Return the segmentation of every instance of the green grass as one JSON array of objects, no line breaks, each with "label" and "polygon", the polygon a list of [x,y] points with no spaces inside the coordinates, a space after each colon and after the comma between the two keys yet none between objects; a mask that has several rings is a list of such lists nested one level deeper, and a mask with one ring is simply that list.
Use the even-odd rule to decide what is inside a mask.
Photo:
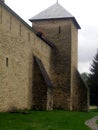
[{"label": "green grass", "polygon": [[98,119],[96,122],[97,126],[98,124]]},{"label": "green grass", "polygon": [[98,112],[72,112],[60,110],[55,110],[50,112],[48,111],[30,111],[26,113],[0,113],[0,130],[90,130],[84,123],[86,120],[91,118],[97,115],[98,113]]}]

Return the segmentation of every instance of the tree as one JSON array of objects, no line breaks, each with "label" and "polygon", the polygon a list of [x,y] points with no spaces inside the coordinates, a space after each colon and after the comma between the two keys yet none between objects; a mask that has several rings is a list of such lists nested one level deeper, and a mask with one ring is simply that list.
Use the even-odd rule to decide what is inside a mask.
[{"label": "tree", "polygon": [[97,53],[93,59],[93,61],[91,65],[90,72],[88,76],[88,84],[90,91],[90,105],[96,105],[98,109],[98,51],[97,49]]},{"label": "tree", "polygon": [[88,75],[85,71],[84,73],[81,73],[81,76],[83,80],[85,83],[86,85],[88,80]]}]

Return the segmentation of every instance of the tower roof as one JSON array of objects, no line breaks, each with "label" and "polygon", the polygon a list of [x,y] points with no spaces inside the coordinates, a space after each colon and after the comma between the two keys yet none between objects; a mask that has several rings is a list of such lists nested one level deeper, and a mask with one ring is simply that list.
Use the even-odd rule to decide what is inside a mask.
[{"label": "tower roof", "polygon": [[34,21],[45,20],[60,19],[72,19],[75,24],[79,30],[80,28],[80,27],[74,16],[65,9],[58,3],[55,4],[49,7],[43,11],[31,18],[30,21]]}]

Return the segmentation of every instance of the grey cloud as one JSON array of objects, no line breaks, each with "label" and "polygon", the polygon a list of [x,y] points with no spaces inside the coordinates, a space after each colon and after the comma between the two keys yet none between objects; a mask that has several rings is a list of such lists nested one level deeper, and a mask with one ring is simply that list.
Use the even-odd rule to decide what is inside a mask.
[{"label": "grey cloud", "polygon": [[94,27],[90,26],[92,27],[87,27],[79,32],[79,37],[78,50],[79,48],[78,53],[79,61],[82,62],[84,62],[91,61],[96,52],[98,45],[98,29],[95,28],[98,28],[98,26],[96,27]]},{"label": "grey cloud", "polygon": [[78,62],[79,66],[79,71],[82,72],[88,72],[90,67],[91,61],[92,63],[93,58],[96,53],[98,46],[98,27],[97,25],[91,26],[85,25],[81,31],[79,31],[79,35],[78,50],[78,56],[79,64]]}]

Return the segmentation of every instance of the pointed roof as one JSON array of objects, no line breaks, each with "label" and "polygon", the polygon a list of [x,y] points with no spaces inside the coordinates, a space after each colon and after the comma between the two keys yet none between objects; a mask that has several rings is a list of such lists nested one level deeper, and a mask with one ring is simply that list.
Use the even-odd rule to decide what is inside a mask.
[{"label": "pointed roof", "polygon": [[31,23],[32,21],[45,20],[60,19],[72,19],[75,24],[79,30],[80,28],[80,27],[74,16],[66,10],[58,3],[55,4],[49,7],[35,16],[30,19]]}]

